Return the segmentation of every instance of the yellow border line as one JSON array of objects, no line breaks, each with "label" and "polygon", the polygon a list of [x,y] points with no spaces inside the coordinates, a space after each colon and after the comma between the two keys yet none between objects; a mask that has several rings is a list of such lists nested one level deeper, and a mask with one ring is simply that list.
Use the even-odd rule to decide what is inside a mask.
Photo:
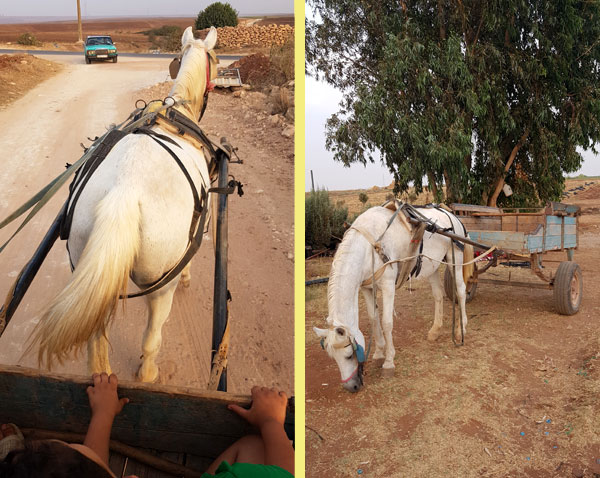
[{"label": "yellow border line", "polygon": [[294,193],[295,201],[294,217],[295,231],[295,272],[294,276],[295,326],[295,348],[294,352],[295,372],[295,476],[299,478],[305,477],[305,341],[304,325],[305,309],[304,283],[305,279],[304,262],[304,252],[305,218],[304,212],[305,168],[305,23],[305,7],[304,0],[295,0],[294,4],[295,10],[295,189]]}]

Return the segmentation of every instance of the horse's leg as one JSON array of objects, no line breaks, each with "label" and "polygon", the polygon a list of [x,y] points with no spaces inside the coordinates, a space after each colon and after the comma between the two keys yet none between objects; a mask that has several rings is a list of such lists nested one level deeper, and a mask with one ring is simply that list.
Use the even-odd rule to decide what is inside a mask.
[{"label": "horse's leg", "polygon": [[434,298],[435,307],[434,312],[434,321],[432,326],[428,333],[428,341],[434,341],[439,337],[441,328],[443,323],[443,296],[444,292],[438,269],[430,275],[428,279],[432,288],[432,294]]},{"label": "horse's leg", "polygon": [[385,341],[381,327],[380,321],[376,320],[373,314],[373,296],[372,289],[362,287],[361,291],[365,300],[366,307],[371,321],[371,333],[373,334],[375,342],[375,349],[373,359],[377,366],[381,366],[384,360],[385,355],[384,353]]},{"label": "horse's leg", "polygon": [[142,363],[138,371],[138,377],[141,382],[154,382],[158,379],[159,371],[157,366],[155,360],[159,352],[162,341],[162,327],[167,319],[171,309],[173,296],[179,279],[174,279],[173,281],[162,288],[146,296],[149,310],[148,321],[147,327],[144,334],[142,345]]},{"label": "horse's leg", "polygon": [[[466,287],[463,276],[462,266],[458,266],[455,268],[457,292],[458,299],[462,321],[462,333],[461,335],[460,320],[456,321],[454,332],[455,342],[461,342],[463,337],[466,336],[467,317],[466,310]],[[459,261],[458,254],[455,254],[457,262]],[[462,263],[462,253],[460,259]]]},{"label": "horse's leg", "polygon": [[88,340],[88,375],[105,372],[109,375],[112,373],[109,362],[108,351],[108,341],[105,335],[101,333],[96,334]]},{"label": "horse's leg", "polygon": [[181,282],[183,286],[183,287],[187,288],[190,286],[191,276],[191,260],[184,268],[182,272],[181,278]]},{"label": "horse's leg", "polygon": [[[395,290],[395,276],[393,273],[391,279],[389,279],[380,281],[383,303],[381,320],[383,333],[385,340],[385,359],[382,367],[384,376],[393,376],[395,351],[392,334],[393,326],[393,313]],[[385,273],[384,276],[389,274]]]}]

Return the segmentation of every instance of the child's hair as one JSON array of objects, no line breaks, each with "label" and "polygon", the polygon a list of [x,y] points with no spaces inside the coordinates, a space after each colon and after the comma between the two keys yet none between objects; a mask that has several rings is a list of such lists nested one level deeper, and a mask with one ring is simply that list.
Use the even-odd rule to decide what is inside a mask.
[{"label": "child's hair", "polygon": [[71,448],[63,442],[52,440],[42,440],[27,443],[24,450],[12,451],[0,464],[0,478],[60,478],[64,477],[107,478],[111,477],[108,471],[101,466],[77,451]]}]

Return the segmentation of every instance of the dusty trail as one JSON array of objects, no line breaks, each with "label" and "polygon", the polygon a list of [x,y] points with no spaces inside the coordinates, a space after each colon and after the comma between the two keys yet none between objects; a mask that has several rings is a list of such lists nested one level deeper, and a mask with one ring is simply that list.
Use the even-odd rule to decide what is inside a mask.
[{"label": "dusty trail", "polygon": [[[232,166],[229,171],[246,184],[244,198],[231,197],[229,217],[230,290],[233,296],[228,390],[245,394],[254,383],[280,387],[293,393],[293,258],[287,254],[293,250],[293,141],[281,138],[278,131],[268,134],[269,127],[248,112],[241,114],[240,100],[213,93],[202,124],[209,134],[224,135],[237,147],[246,164]],[[0,150],[4,152],[0,170],[0,217],[5,217],[62,171],[66,162],[73,162],[82,155],[81,142],[88,144],[87,138],[102,134],[110,123],[123,121],[134,107],[137,90],[166,79],[168,60],[119,58],[119,63],[85,65],[82,58],[61,57],[60,61],[68,64],[63,72],[42,84],[0,113]],[[190,288],[177,290],[169,319],[163,329],[163,344],[158,361],[161,371],[160,382],[205,389],[209,366],[212,315],[213,251],[210,237],[206,238],[192,265],[192,283]],[[67,282],[70,270],[64,242],[60,241],[53,248],[0,341],[0,363],[36,366],[33,357],[22,357],[23,346],[33,327],[36,314]],[[141,337],[146,321],[146,308],[143,297],[127,301],[125,314],[120,310],[110,331],[112,367],[122,378],[132,380],[139,364]],[[67,195],[66,185],[2,254],[0,261],[0,294],[2,298],[21,268],[32,254]],[[84,354],[58,367],[58,372],[86,374]],[[0,241],[4,242],[17,226],[0,232]],[[256,141],[262,134],[264,142]]]}]

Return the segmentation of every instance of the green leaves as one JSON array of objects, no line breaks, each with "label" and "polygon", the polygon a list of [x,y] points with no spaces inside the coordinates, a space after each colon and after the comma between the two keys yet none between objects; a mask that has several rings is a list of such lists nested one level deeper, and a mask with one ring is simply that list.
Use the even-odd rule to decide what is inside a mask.
[{"label": "green leaves", "polygon": [[[506,180],[516,193],[509,199],[500,194],[498,202],[512,205],[531,204],[560,198],[563,173],[577,170],[582,160],[575,148],[590,148],[600,137],[600,3],[569,0],[558,2],[541,2],[530,0],[472,0],[457,2],[442,0],[383,1],[371,0],[308,0],[315,19],[307,22],[307,63],[311,71],[347,94],[339,111],[327,124],[327,147],[333,151],[335,159],[345,163],[366,162],[376,150],[394,175],[400,192],[413,184],[419,189],[426,175],[441,190],[444,183],[448,189],[446,199],[477,203],[496,201],[491,196],[498,182]],[[518,152],[505,175],[505,167],[512,151]],[[520,145],[524,132],[528,133]]]}]

